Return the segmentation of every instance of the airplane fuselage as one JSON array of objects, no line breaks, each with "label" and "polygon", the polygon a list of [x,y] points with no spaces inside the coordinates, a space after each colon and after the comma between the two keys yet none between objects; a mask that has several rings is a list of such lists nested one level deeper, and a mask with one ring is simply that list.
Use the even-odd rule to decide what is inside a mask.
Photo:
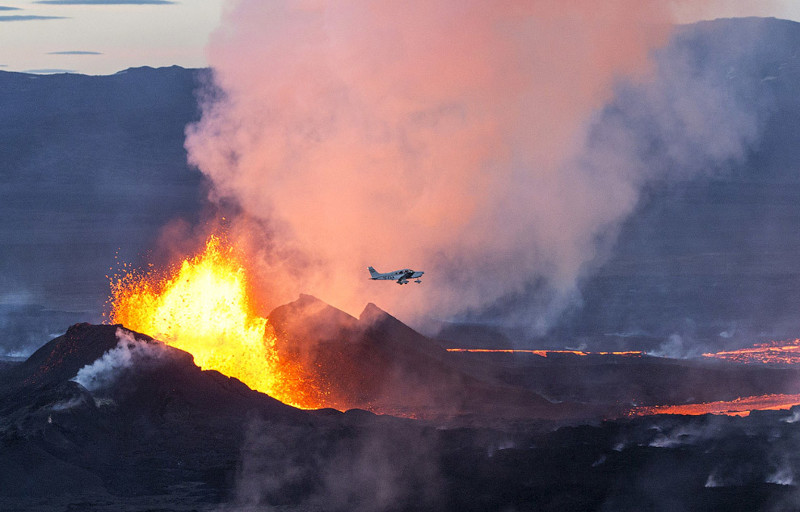
[{"label": "airplane fuselage", "polygon": [[370,279],[375,280],[391,280],[395,281],[399,284],[407,284],[411,280],[415,280],[416,283],[421,283],[420,279],[424,273],[423,271],[415,271],[411,269],[403,269],[386,273],[379,273],[372,267],[368,267],[371,276]]}]

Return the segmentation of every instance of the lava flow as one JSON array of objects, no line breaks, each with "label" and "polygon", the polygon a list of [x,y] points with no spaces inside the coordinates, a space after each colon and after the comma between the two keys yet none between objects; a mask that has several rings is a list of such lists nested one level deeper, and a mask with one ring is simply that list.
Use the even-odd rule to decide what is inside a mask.
[{"label": "lava flow", "polygon": [[267,320],[255,314],[249,297],[244,259],[218,237],[213,236],[208,239],[203,253],[187,259],[164,274],[128,271],[114,277],[111,284],[110,320],[133,330],[150,335],[174,347],[191,353],[200,368],[215,370],[240,380],[253,389],[263,392],[285,403],[302,408],[322,407],[320,391],[311,383],[303,379],[300,371],[280,358],[276,350],[276,337]]},{"label": "lava flow", "polygon": [[[714,414],[744,416],[755,410],[775,410],[788,409],[796,405],[800,405],[800,394],[768,394],[742,397],[729,401],[720,401],[699,403],[637,407],[629,411],[629,415],[634,416],[657,414],[668,414],[691,415]],[[800,363],[800,338],[792,341],[780,341],[757,344],[749,348],[711,353],[704,353],[702,357],[718,359],[745,364],[751,364],[755,363],[789,365]]]},{"label": "lava flow", "polygon": [[734,416],[745,416],[756,410],[785,410],[800,404],[800,394],[768,394],[764,395],[742,397],[728,401],[720,401],[674,405],[648,406],[636,407],[628,412],[628,416],[641,416],[659,414],[694,415],[712,414]]},{"label": "lava flow", "polygon": [[529,354],[533,354],[542,357],[548,357],[548,355],[575,355],[584,357],[587,356],[610,356],[642,357],[645,352],[639,351],[594,352],[567,350],[543,350],[521,349],[479,349],[457,348],[448,348],[447,352],[483,353],[505,353],[518,354],[522,353]]},{"label": "lava flow", "polygon": [[712,353],[704,353],[703,357],[721,359],[741,363],[789,364],[795,364],[800,363],[800,339],[796,339],[792,341],[781,341],[767,343],[757,344],[750,348]]}]

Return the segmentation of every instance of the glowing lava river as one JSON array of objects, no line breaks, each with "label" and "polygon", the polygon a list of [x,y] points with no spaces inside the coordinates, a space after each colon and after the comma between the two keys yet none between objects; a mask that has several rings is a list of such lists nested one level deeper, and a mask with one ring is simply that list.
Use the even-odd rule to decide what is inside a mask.
[{"label": "glowing lava river", "polygon": [[[684,415],[699,415],[710,414],[734,416],[746,416],[756,410],[786,410],[800,404],[800,394],[773,393],[761,395],[745,396],[730,400],[677,404],[638,406],[629,409],[624,415],[631,417],[665,414]],[[704,358],[722,360],[742,364],[764,364],[788,366],[800,363],[800,338],[792,341],[774,342],[758,344],[751,348],[702,354]],[[448,348],[448,352],[465,353],[509,354],[530,354],[545,358],[554,355],[595,356],[617,356],[641,358],[645,356],[645,352],[635,351],[607,352],[594,352],[571,350],[490,349]]]},{"label": "glowing lava river", "polygon": [[674,405],[647,406],[637,407],[629,411],[628,416],[640,416],[660,414],[689,415],[697,415],[712,414],[734,416],[746,416],[755,410],[786,410],[796,405],[800,405],[800,394],[768,394],[764,395],[742,397],[728,401],[720,401]]},{"label": "glowing lava river", "polygon": [[542,350],[520,349],[481,349],[459,348],[448,348],[447,352],[483,353],[493,353],[498,354],[502,353],[515,354],[531,354],[546,358],[549,355],[574,355],[583,357],[593,355],[598,356],[607,356],[612,355],[616,356],[637,357],[642,357],[645,353],[641,351],[626,351],[604,352],[592,352],[573,350]]},{"label": "glowing lava river", "polygon": [[741,363],[756,363],[790,365],[800,363],[800,339],[796,339],[791,341],[777,341],[766,343],[757,344],[753,347],[729,351],[724,351],[713,353],[704,353],[703,357],[721,359]]},{"label": "glowing lava river", "polygon": [[[755,410],[785,410],[800,404],[800,394],[768,394],[762,395],[741,397],[730,401],[720,401],[674,405],[665,405],[633,408],[628,415],[635,416],[658,414],[697,415],[712,414],[744,416]],[[711,353],[703,353],[704,358],[717,359],[743,364],[793,365],[800,363],[800,338],[790,341],[778,341],[757,344],[749,348]]]},{"label": "glowing lava river", "polygon": [[249,298],[247,278],[242,256],[215,235],[207,240],[204,251],[162,274],[127,271],[112,278],[109,319],[114,323],[120,323],[130,329],[150,335],[169,345],[192,354],[197,365],[204,369],[212,369],[238,379],[253,389],[267,394],[285,403],[302,408],[316,408],[320,406],[319,396],[313,385],[303,381],[297,370],[280,359],[275,349],[276,337],[266,319],[256,315]]}]

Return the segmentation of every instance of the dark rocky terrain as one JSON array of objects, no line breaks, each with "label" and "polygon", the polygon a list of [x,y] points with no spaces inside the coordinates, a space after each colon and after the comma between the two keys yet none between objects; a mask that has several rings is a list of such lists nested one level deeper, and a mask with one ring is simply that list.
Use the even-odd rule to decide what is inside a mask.
[{"label": "dark rocky terrain", "polygon": [[309,295],[303,295],[295,302],[276,308],[268,317],[278,339],[277,349],[283,358],[304,369],[307,380],[317,383],[327,403],[336,408],[360,408],[396,414],[444,419],[466,415],[523,418],[561,418],[585,416],[591,414],[579,404],[554,404],[520,386],[506,384],[500,379],[479,379],[456,364],[453,357],[435,341],[420,334],[373,304],[369,304],[357,319]]},{"label": "dark rocky terrain", "polygon": [[[77,324],[23,361],[0,372],[0,509],[9,511],[104,510],[460,510],[727,510],[794,510],[800,503],[794,482],[800,468],[800,438],[795,427],[799,410],[756,413],[747,418],[658,416],[617,420],[551,421],[522,418],[491,422],[491,403],[485,403],[486,421],[459,425],[375,415],[365,411],[295,410],[216,372],[199,370],[188,354],[113,325]],[[414,361],[437,368],[441,354],[434,348]],[[407,343],[394,337],[408,327],[389,329],[387,343]],[[585,376],[566,372],[575,381]]]},{"label": "dark rocky terrain", "polygon": [[450,361],[474,375],[530,390],[553,401],[563,401],[591,406],[594,411],[603,411],[607,418],[632,405],[676,404],[730,400],[740,397],[778,393],[795,394],[800,391],[800,370],[792,365],[736,364],[714,359],[675,359],[646,356],[635,356],[550,354],[546,358],[531,354],[521,353],[516,354],[450,353]]},{"label": "dark rocky terrain", "polygon": [[550,354],[546,357],[528,353],[483,353],[447,352],[443,347],[447,342],[429,338],[415,331],[373,304],[369,304],[357,319],[309,295],[303,295],[298,300],[275,309],[267,316],[277,336],[277,349],[283,358],[304,369],[306,379],[319,387],[327,405],[338,408],[361,408],[379,412],[457,423],[476,419],[531,418],[561,420],[611,418],[623,415],[632,406],[708,402],[775,393],[794,394],[800,392],[800,369],[792,365],[736,364],[716,359],[674,359],[641,355],[577,355],[568,353]]}]

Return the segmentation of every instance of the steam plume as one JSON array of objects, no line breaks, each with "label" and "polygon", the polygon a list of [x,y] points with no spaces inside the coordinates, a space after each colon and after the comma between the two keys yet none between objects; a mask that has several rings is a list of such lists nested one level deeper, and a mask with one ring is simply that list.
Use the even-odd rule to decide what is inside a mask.
[{"label": "steam plume", "polygon": [[[611,98],[615,83],[623,76],[646,79],[649,51],[665,42],[670,30],[668,2],[632,0],[601,2],[416,0],[396,1],[275,1],[243,0],[233,3],[208,49],[217,89],[204,103],[202,120],[187,130],[189,158],[213,181],[213,198],[240,206],[230,230],[249,250],[273,306],[306,291],[355,314],[369,300],[407,318],[425,312],[443,316],[486,309],[516,295],[530,298],[518,320],[541,331],[574,294],[577,279],[597,254],[597,242],[634,209],[645,174],[628,155],[608,155],[586,145],[586,133],[596,112]],[[427,271],[424,284],[403,287],[367,281],[366,265],[385,271],[408,267]],[[627,140],[609,140],[616,151],[632,150]]]},{"label": "steam plume", "polygon": [[73,380],[91,391],[105,388],[114,384],[119,377],[121,371],[132,367],[138,364],[151,364],[158,361],[165,353],[165,346],[157,342],[149,342],[137,340],[131,332],[117,328],[116,335],[118,342],[114,348],[104,353],[102,357],[92,363],[81,368]]}]

